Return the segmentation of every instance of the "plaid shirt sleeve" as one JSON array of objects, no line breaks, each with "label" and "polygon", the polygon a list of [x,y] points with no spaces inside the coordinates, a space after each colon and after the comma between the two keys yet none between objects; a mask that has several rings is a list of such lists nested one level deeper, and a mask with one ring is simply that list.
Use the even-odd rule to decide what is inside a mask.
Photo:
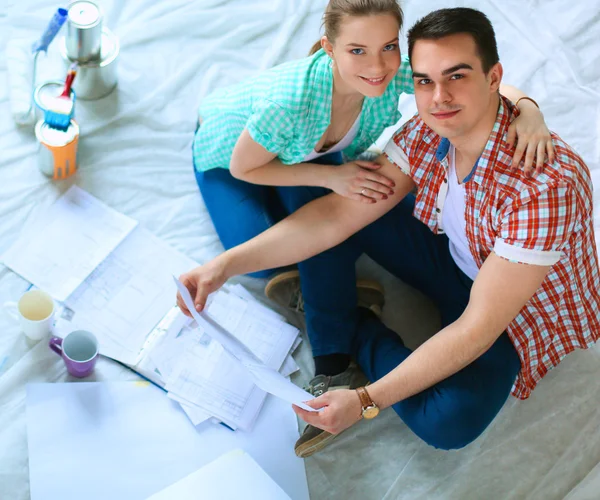
[{"label": "plaid shirt sleeve", "polygon": [[499,238],[495,240],[494,253],[512,262],[546,266],[553,265],[563,257],[563,253],[568,251],[569,240],[577,225],[577,211],[576,196],[572,189],[566,186],[558,186],[547,190],[537,195],[522,194],[521,199],[513,202],[502,218],[499,234]]},{"label": "plaid shirt sleeve", "polygon": [[396,166],[406,175],[410,177],[411,175],[410,169],[410,165],[407,154],[392,138],[385,147],[383,152],[389,161]]},{"label": "plaid shirt sleeve", "polygon": [[293,121],[289,112],[285,110],[282,106],[268,99],[263,99],[253,106],[252,114],[247,122],[246,127],[253,140],[272,153],[277,154],[283,151],[293,139],[294,131]]},{"label": "plaid shirt sleeve", "polygon": [[418,184],[421,176],[423,175],[420,167],[423,159],[418,146],[422,143],[423,131],[423,123],[417,114],[413,118],[408,121],[399,129],[393,135],[384,148],[383,152],[390,162],[391,162],[401,169],[403,173],[410,177]]}]

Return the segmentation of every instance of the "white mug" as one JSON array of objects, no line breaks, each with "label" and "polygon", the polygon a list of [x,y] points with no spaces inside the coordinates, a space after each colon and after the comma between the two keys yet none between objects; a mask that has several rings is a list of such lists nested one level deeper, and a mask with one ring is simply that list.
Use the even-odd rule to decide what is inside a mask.
[{"label": "white mug", "polygon": [[40,340],[45,337],[51,332],[53,325],[55,306],[54,302],[51,296],[40,290],[31,290],[24,293],[17,303],[13,302],[8,302],[4,304],[9,314],[19,321],[22,330],[29,339],[34,340]]}]

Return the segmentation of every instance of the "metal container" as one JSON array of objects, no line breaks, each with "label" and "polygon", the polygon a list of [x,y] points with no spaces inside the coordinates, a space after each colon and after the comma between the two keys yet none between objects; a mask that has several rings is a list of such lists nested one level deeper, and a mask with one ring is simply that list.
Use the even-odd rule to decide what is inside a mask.
[{"label": "metal container", "polygon": [[68,129],[63,131],[52,128],[41,119],[35,126],[35,133],[39,144],[38,157],[37,155],[39,169],[46,175],[56,180],[64,179],[75,173],[77,169],[77,153],[79,134],[79,127],[73,119]]},{"label": "metal container", "polygon": [[[73,88],[76,93],[78,99],[89,100],[93,100],[101,98],[109,94],[117,86],[117,64],[119,52],[119,39],[108,28],[104,28],[102,34],[101,55],[99,61],[91,61],[78,64],[77,77],[75,78]],[[78,61],[71,59],[68,55],[66,38],[63,38],[61,45],[61,54],[66,63],[67,67],[72,63]]]},{"label": "metal container", "polygon": [[83,63],[90,61],[98,61],[101,57],[102,31],[102,13],[98,5],[90,1],[76,1],[71,3],[68,9],[66,47],[68,56],[71,60]]},{"label": "metal container", "polygon": [[[40,120],[44,118],[45,111],[49,108],[49,106],[54,99],[61,94],[64,88],[64,82],[56,81],[49,81],[51,82],[46,82],[36,87],[33,95],[33,99],[35,104],[35,109],[36,119]],[[73,90],[71,90],[71,98],[75,104],[75,94]]]}]

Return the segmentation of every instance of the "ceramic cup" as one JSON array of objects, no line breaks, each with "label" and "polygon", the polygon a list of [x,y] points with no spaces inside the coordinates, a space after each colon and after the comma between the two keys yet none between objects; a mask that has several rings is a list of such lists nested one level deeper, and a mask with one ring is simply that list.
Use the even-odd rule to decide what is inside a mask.
[{"label": "ceramic cup", "polygon": [[56,337],[52,337],[49,342],[49,347],[63,359],[66,365],[68,373],[75,377],[82,378],[90,375],[93,371],[99,354],[98,347],[98,342],[95,336],[90,332],[83,330],[75,330],[66,335],[63,339]]},{"label": "ceramic cup", "polygon": [[19,321],[22,330],[29,339],[36,341],[40,340],[48,335],[52,329],[54,319],[55,305],[51,296],[40,290],[31,290],[24,293],[21,297],[18,302],[7,302],[4,305],[9,314]]}]

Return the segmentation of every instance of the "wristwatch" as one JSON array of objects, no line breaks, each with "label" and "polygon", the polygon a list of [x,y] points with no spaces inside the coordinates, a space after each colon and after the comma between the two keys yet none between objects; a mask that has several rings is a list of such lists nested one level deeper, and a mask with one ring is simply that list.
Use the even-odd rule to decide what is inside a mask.
[{"label": "wristwatch", "polygon": [[365,387],[360,387],[356,389],[356,391],[360,400],[362,408],[362,417],[366,419],[372,419],[376,417],[380,412],[379,408],[372,400],[367,391]]}]

